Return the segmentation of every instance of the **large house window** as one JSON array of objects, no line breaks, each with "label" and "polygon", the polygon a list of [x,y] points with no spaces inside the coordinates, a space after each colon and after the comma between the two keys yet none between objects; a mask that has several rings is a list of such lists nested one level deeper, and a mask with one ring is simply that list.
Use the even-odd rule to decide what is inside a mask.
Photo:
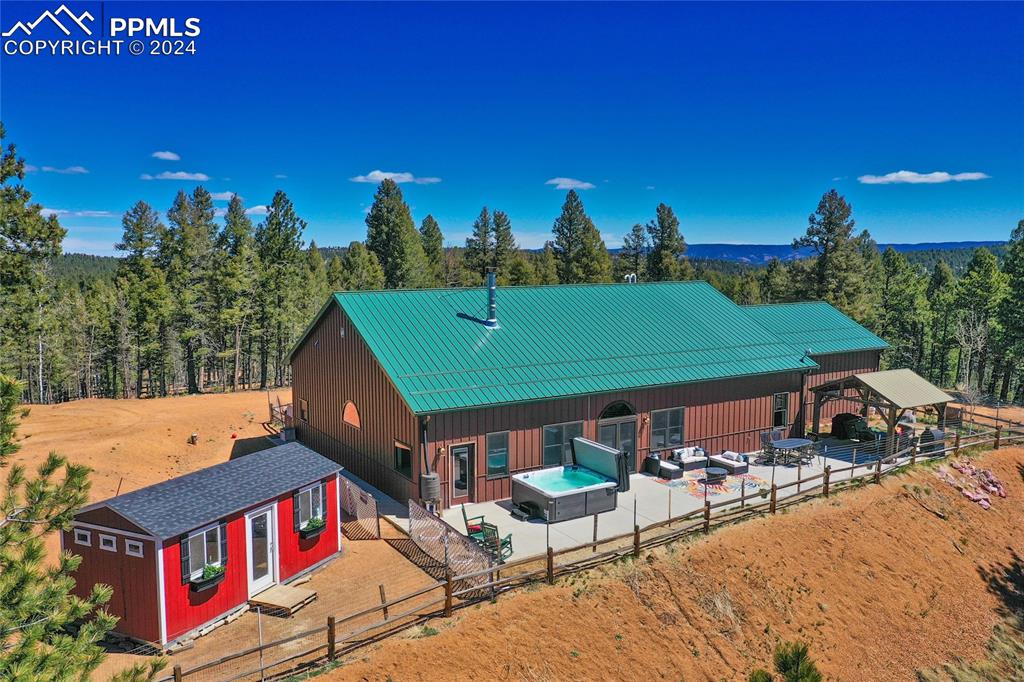
[{"label": "large house window", "polygon": [[297,512],[297,529],[304,529],[312,519],[324,519],[324,504],[325,488],[320,483],[316,485],[301,491],[296,496],[294,502]]},{"label": "large house window", "polygon": [[788,425],[788,413],[789,393],[777,393],[773,395],[773,427],[784,427]]},{"label": "large house window", "polygon": [[507,476],[509,472],[509,432],[492,433],[486,435],[487,457],[487,478],[493,478]]},{"label": "large house window", "polygon": [[651,412],[651,437],[650,450],[654,450],[677,447],[681,447],[683,443],[683,408],[665,409]]},{"label": "large house window", "polygon": [[193,580],[203,578],[204,570],[207,566],[223,566],[222,547],[222,527],[218,525],[197,532],[188,536],[187,543],[187,555],[188,577]]},{"label": "large house window", "polygon": [[408,478],[412,479],[412,452],[410,447],[396,441],[394,445],[394,467],[399,473]]},{"label": "large house window", "polygon": [[571,460],[571,440],[576,437],[583,437],[583,422],[574,422],[564,424],[547,426],[543,426],[543,466],[547,467],[554,466],[559,466]]}]

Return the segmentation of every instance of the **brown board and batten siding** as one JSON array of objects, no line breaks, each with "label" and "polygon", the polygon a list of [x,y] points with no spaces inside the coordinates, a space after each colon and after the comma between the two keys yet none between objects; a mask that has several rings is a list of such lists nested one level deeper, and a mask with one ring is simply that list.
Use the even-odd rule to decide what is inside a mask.
[{"label": "brown board and batten siding", "polygon": [[[415,478],[422,455],[419,446],[418,421],[338,304],[332,304],[293,354],[293,410],[298,440],[355,473],[367,482],[399,500],[417,496],[414,482],[396,471],[394,464],[395,441],[406,444],[412,451],[412,469]],[[354,403],[359,415],[359,428],[344,423],[343,411],[348,401]],[[302,401],[305,401],[306,420],[302,419]]]},{"label": "brown board and batten siding", "polygon": [[728,449],[745,452],[756,449],[761,432],[771,428],[773,395],[780,392],[789,394],[789,423],[796,421],[800,396],[800,374],[784,373],[569,398],[507,405],[433,415],[427,425],[427,441],[432,470],[440,474],[444,507],[451,505],[451,447],[467,443],[475,445],[473,501],[498,500],[511,496],[510,477],[487,478],[486,473],[486,437],[488,433],[509,431],[509,474],[542,467],[543,426],[582,421],[584,437],[597,440],[598,417],[609,404],[620,401],[630,403],[637,415],[637,468],[641,467],[650,445],[650,412],[663,409],[684,407],[684,444],[700,446],[715,453]]}]

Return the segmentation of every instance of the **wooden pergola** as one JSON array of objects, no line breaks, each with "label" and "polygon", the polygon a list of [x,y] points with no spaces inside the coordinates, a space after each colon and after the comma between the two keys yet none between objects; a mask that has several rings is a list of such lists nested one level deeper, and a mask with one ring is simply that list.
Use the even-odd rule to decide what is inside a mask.
[{"label": "wooden pergola", "polygon": [[821,406],[831,401],[841,400],[851,401],[862,405],[861,414],[866,417],[869,408],[875,408],[886,425],[886,454],[895,452],[896,439],[894,438],[896,426],[907,411],[919,408],[934,408],[940,425],[944,424],[946,404],[955,399],[908,368],[856,374],[811,388],[814,395],[813,412],[814,433],[820,433]]}]

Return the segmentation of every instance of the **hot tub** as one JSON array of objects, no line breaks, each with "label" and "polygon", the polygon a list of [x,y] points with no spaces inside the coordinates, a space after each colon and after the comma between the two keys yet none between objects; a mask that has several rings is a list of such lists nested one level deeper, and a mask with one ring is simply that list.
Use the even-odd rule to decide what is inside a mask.
[{"label": "hot tub", "polygon": [[517,506],[525,503],[536,508],[548,522],[557,522],[591,515],[616,509],[618,482],[594,471],[580,466],[563,466],[512,475],[512,502]]}]

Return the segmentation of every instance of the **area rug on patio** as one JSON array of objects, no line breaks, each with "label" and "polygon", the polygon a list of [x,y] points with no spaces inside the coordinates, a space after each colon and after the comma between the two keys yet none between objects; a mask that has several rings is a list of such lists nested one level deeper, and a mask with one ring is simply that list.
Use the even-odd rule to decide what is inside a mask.
[{"label": "area rug on patio", "polygon": [[[739,475],[729,475],[724,482],[707,485],[707,495],[711,497],[725,495],[739,495],[745,487],[747,494],[756,493],[763,487],[768,487],[767,481],[751,474],[741,474]],[[704,470],[686,471],[684,477],[676,480],[656,479],[661,483],[672,488],[681,487],[686,487],[689,494],[702,500],[705,494],[704,487]]]}]

